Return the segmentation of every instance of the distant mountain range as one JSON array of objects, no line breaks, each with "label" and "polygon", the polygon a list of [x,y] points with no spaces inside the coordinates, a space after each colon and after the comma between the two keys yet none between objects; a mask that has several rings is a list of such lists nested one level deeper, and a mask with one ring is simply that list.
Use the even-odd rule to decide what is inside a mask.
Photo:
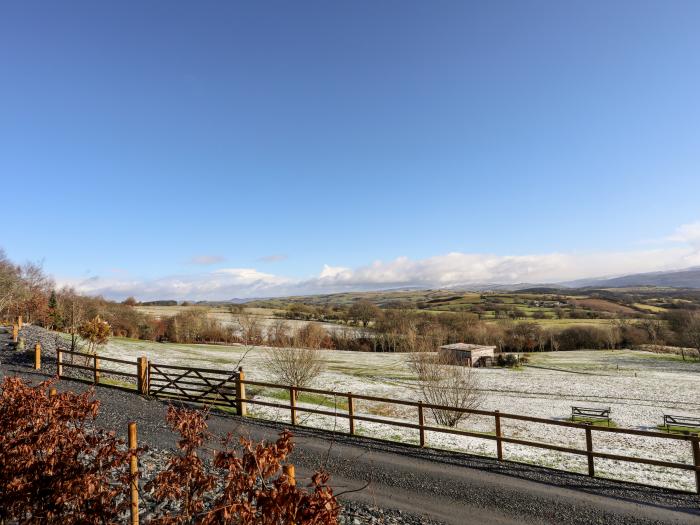
[{"label": "distant mountain range", "polygon": [[700,289],[700,266],[686,269],[674,271],[642,273],[603,279],[583,279],[562,283],[561,285],[572,288],[584,288],[588,287],[603,288],[616,288],[648,286],[678,288]]},{"label": "distant mountain range", "polygon": [[503,284],[493,283],[473,283],[471,284],[467,284],[453,285],[445,287],[442,289],[466,292],[470,291],[477,292],[484,292],[488,291],[495,292],[514,292],[539,288],[547,288],[558,289],[567,288],[569,287],[560,283],[558,284],[526,283]]},{"label": "distant mountain range", "polygon": [[641,287],[654,287],[700,289],[700,266],[681,270],[633,274],[607,278],[588,278],[556,283],[517,283],[513,284],[481,283],[454,285],[446,288],[457,291],[492,291],[515,292],[526,290],[547,290],[551,291],[572,288],[618,288]]},{"label": "distant mountain range", "polygon": [[[700,267],[693,267],[681,270],[633,274],[629,275],[607,278],[589,278],[557,283],[522,283],[510,284],[488,283],[476,283],[456,285],[442,288],[444,290],[451,290],[457,292],[484,292],[488,291],[503,292],[514,292],[523,291],[543,293],[555,293],[559,290],[582,288],[620,288],[651,287],[689,289],[700,290]],[[252,298],[234,298],[229,300],[215,301],[199,301],[194,304],[212,306],[223,306],[233,304],[243,304],[272,299],[269,297],[256,297]],[[428,290],[422,287],[407,286],[407,287],[370,291],[363,293],[383,293],[419,291]],[[142,304],[159,304],[160,300]],[[164,301],[168,303],[174,303],[174,301]]]}]

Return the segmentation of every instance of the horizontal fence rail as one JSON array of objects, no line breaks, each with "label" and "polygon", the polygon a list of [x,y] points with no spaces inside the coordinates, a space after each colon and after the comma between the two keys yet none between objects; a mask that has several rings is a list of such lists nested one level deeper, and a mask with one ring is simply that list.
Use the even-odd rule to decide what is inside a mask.
[{"label": "horizontal fence rail", "polygon": [[[235,371],[207,368],[199,368],[151,363],[143,356],[134,362],[83,353],[58,350],[58,370],[61,377],[61,366],[94,371],[97,384],[100,372],[136,377],[138,392],[161,399],[216,406],[234,410],[238,415],[246,416],[248,405],[256,405],[288,411],[291,425],[299,425],[298,414],[305,413],[347,419],[349,434],[355,434],[357,422],[366,422],[416,430],[420,447],[427,446],[426,433],[431,432],[495,441],[497,460],[504,461],[503,444],[511,444],[572,454],[587,457],[588,476],[595,476],[595,458],[662,467],[694,472],[696,492],[700,494],[700,435],[688,433],[680,434],[592,425],[564,420],[555,420],[504,412],[454,407],[406,400],[304,387],[299,387],[246,379],[242,367]],[[608,433],[689,442],[692,462],[686,463],[602,452],[594,450],[594,433]],[[504,435],[502,431],[502,420],[512,420],[577,429],[584,433],[586,449],[529,440]],[[495,433],[486,433],[426,424],[424,415],[425,409],[462,413],[493,418]],[[414,422],[358,413],[356,409],[356,401],[365,401],[416,408],[416,418]],[[323,395],[341,400],[344,405],[333,410],[298,405],[299,393]],[[246,386],[282,390],[289,395],[289,404],[261,400],[246,396]],[[62,361],[62,353],[83,356],[93,359],[92,366],[69,364]],[[99,368],[100,361],[135,366],[135,374]]]},{"label": "horizontal fence rail", "polygon": [[[103,378],[103,374],[107,374],[129,378],[138,378],[138,373],[137,368],[132,372],[110,368],[106,368],[101,365],[104,363],[114,363],[131,366],[138,367],[138,362],[104,356],[91,353],[59,349],[57,351],[56,361],[57,367],[57,376],[61,378],[65,377],[65,369],[83,370],[92,374],[92,383],[97,384],[105,384],[109,386],[117,386],[127,390],[137,390],[136,385],[133,389],[129,387],[131,383],[127,381],[114,385],[112,380]],[[65,355],[72,356],[77,356],[82,359],[84,364],[76,363],[74,359],[67,361],[64,358]],[[76,380],[90,382],[88,379],[81,377],[70,377]]]}]

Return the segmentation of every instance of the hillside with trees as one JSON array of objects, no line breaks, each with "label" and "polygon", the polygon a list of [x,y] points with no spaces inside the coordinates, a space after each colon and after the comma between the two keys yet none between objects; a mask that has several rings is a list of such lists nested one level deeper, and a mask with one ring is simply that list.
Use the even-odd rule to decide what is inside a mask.
[{"label": "hillside with trees", "polygon": [[[700,292],[685,290],[653,289],[580,290],[560,292],[530,290],[516,293],[457,292],[445,290],[374,292],[274,299],[229,306],[230,322],[224,322],[204,306],[176,306],[158,301],[142,303],[131,297],[122,302],[80,295],[70,288],[58,288],[37,263],[15,264],[0,251],[0,317],[8,322],[22,315],[23,321],[69,334],[75,340],[81,326],[91,320],[100,319],[110,326],[111,336],[182,343],[233,343],[279,347],[324,348],[360,351],[398,352],[431,351],[443,344],[462,342],[495,345],[501,351],[523,352],[655,346],[670,346],[689,349],[687,355],[695,355],[700,347]],[[158,316],[142,311],[145,304],[150,312],[158,308],[172,309],[173,315]],[[337,329],[329,330],[329,324],[336,325]]]}]

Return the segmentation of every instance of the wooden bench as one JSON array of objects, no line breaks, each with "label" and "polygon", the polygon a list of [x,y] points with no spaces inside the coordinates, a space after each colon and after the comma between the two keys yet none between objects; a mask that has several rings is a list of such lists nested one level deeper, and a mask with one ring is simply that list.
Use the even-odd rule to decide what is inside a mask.
[{"label": "wooden bench", "polygon": [[686,427],[696,429],[700,432],[700,418],[687,416],[677,416],[664,414],[663,418],[665,427],[667,431],[670,431],[670,427],[673,426]]},{"label": "wooden bench", "polygon": [[572,406],[572,411],[571,420],[573,421],[577,418],[600,421],[605,421],[609,427],[610,425],[610,416],[611,408],[603,408],[581,407]]}]

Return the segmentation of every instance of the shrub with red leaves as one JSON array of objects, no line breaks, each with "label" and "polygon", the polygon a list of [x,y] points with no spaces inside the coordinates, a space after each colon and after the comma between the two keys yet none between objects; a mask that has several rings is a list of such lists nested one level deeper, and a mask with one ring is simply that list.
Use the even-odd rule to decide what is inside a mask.
[{"label": "shrub with red leaves", "polygon": [[[5,378],[0,395],[0,523],[40,524],[106,524],[124,521],[129,505],[128,492],[131,479],[127,466],[131,454],[112,433],[96,429],[93,424],[99,405],[91,390],[81,394],[65,392],[51,398],[46,392],[54,381],[46,381],[34,388],[19,378]],[[339,506],[324,472],[314,473],[308,490],[297,487],[282,471],[283,463],[293,449],[292,434],[285,430],[273,444],[254,443],[242,438],[238,449],[231,446],[231,436],[224,440],[222,449],[210,451],[202,449],[210,440],[204,412],[169,407],[167,418],[170,427],[181,435],[179,450],[146,486],[158,503],[177,503],[177,512],[164,511],[149,520],[152,524],[259,525],[337,525]],[[213,469],[208,469],[200,455],[212,452]]]},{"label": "shrub with red leaves", "polygon": [[[145,488],[153,488],[155,498],[162,502],[182,501],[182,509],[179,513],[163,514],[154,520],[159,523],[182,524],[298,525],[337,525],[339,505],[328,483],[328,473],[318,472],[313,475],[309,491],[298,487],[282,471],[283,463],[293,449],[292,434],[284,430],[276,442],[271,444],[256,443],[240,438],[241,451],[232,448],[230,435],[223,443],[224,449],[213,451],[214,474],[207,472],[198,452],[207,440],[205,415],[200,412],[170,407],[167,418],[172,429],[180,433],[182,438],[179,442],[180,454],[172,458],[164,471],[158,474]],[[217,485],[222,488],[206,506],[204,497]]]},{"label": "shrub with red leaves", "polygon": [[[129,500],[120,496],[127,494],[129,475],[126,468],[129,452],[119,448],[124,443],[111,433],[94,429],[90,424],[98,413],[99,401],[92,399],[92,391],[79,394],[67,392],[51,397],[46,392],[53,381],[47,381],[34,388],[17,377],[8,377],[4,381],[0,395],[0,522],[61,524],[70,523],[98,524],[115,522]],[[121,482],[110,484],[116,478]]]}]

